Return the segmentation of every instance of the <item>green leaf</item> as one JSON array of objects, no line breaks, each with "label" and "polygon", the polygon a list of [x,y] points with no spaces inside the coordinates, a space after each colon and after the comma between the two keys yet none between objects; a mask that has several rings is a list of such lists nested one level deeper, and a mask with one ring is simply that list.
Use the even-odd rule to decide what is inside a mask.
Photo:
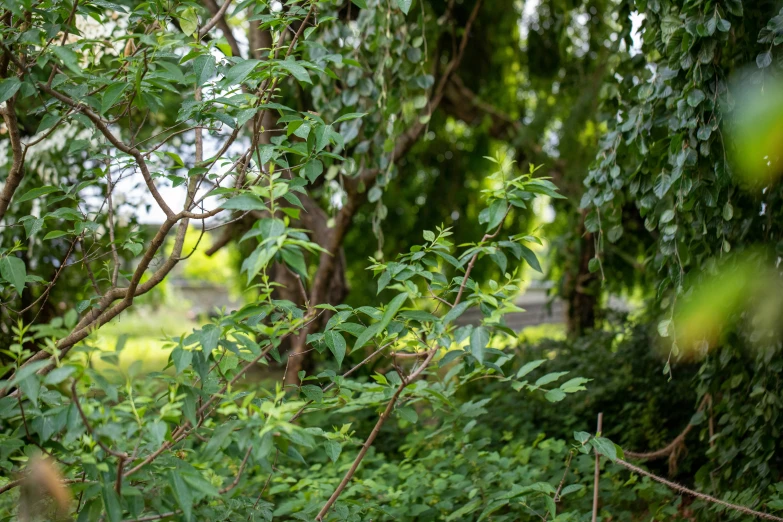
[{"label": "green leaf", "polygon": [[489,210],[489,220],[487,226],[487,230],[494,230],[501,222],[505,216],[508,208],[508,203],[504,200],[496,200],[490,205]]},{"label": "green leaf", "polygon": [[412,310],[408,311],[405,311],[398,314],[401,317],[407,320],[415,320],[421,322],[435,322],[438,320],[437,316],[425,311],[419,310]]},{"label": "green leaf", "polygon": [[418,420],[418,414],[413,408],[409,407],[402,407],[397,409],[397,413],[403,419],[412,424],[415,424]]},{"label": "green leaf", "polygon": [[549,390],[545,394],[545,398],[550,402],[558,402],[562,400],[566,397],[566,393],[558,388]]},{"label": "green leaf", "polygon": [[586,390],[584,385],[591,380],[581,377],[575,377],[564,383],[560,385],[560,389],[566,393],[574,393],[578,391],[582,391]]},{"label": "green leaf", "polygon": [[208,496],[219,496],[219,492],[215,486],[214,486],[200,474],[183,474],[184,481],[201,493]]},{"label": "green leaf", "polygon": [[180,473],[180,472],[172,470],[168,474],[169,480],[168,482],[172,489],[175,499],[182,510],[186,520],[190,520],[192,512],[192,493],[184,481]]},{"label": "green leaf", "polygon": [[468,302],[460,302],[445,314],[442,319],[442,324],[447,325],[456,319],[464,313],[464,311],[468,309],[470,305]]},{"label": "green leaf", "polygon": [[730,202],[726,202],[723,208],[722,214],[723,218],[725,221],[729,221],[732,219],[733,215],[733,207]]},{"label": "green leaf", "polygon": [[216,62],[214,57],[209,54],[199,55],[194,61],[193,64],[194,71],[196,75],[197,85],[202,86],[216,74]]},{"label": "green leaf", "polygon": [[107,513],[109,522],[122,522],[122,510],[119,497],[113,487],[113,484],[105,484],[102,490],[102,495],[106,512]]},{"label": "green leaf", "polygon": [[553,520],[556,516],[556,504],[553,497],[548,496],[544,496],[544,500],[548,510],[549,514],[552,518]]},{"label": "green leaf", "polygon": [[341,334],[333,330],[330,330],[324,334],[324,341],[334,356],[337,361],[338,367],[341,367],[346,351],[346,344],[345,340]]},{"label": "green leaf", "polygon": [[68,235],[68,232],[59,230],[54,230],[56,231],[51,231],[46,234],[43,239],[44,241],[47,240],[54,239]]},{"label": "green leaf", "polygon": [[516,376],[517,378],[521,378],[528,374],[540,366],[548,360],[545,359],[542,359],[533,361],[527,363],[521,367]]},{"label": "green leaf", "polygon": [[323,171],[323,164],[320,160],[316,159],[312,159],[307,162],[303,168],[304,174],[307,179],[313,184]]},{"label": "green leaf", "polygon": [[171,359],[174,364],[177,373],[181,373],[185,369],[190,366],[193,357],[193,353],[191,350],[187,350],[181,347],[176,347],[171,353]]},{"label": "green leaf", "polygon": [[521,251],[521,256],[530,266],[532,268],[540,273],[543,273],[542,269],[536,255],[531,249],[524,245],[520,243]]},{"label": "green leaf", "polygon": [[203,352],[208,355],[217,347],[221,333],[221,329],[213,324],[203,326],[200,337]]},{"label": "green leaf", "polygon": [[321,387],[314,385],[302,385],[301,390],[308,399],[314,402],[319,403],[323,402],[323,391]]},{"label": "green leaf", "polygon": [[75,52],[71,48],[57,45],[53,45],[51,48],[53,52],[62,62],[65,66],[77,75],[82,75],[81,69],[78,62],[78,58]]},{"label": "green leaf", "polygon": [[254,194],[247,193],[243,193],[232,198],[223,203],[222,208],[229,210],[247,211],[258,210],[267,210],[266,206],[263,202],[260,197]]},{"label": "green leaf", "polygon": [[610,228],[607,233],[607,237],[611,243],[615,243],[623,236],[624,230],[621,225],[617,225]]},{"label": "green leaf", "polygon": [[36,408],[38,407],[38,399],[40,391],[41,383],[38,375],[29,375],[26,379],[20,380],[18,384],[19,388],[23,394],[28,397]]},{"label": "green leaf", "polygon": [[772,62],[772,55],[771,51],[767,51],[757,55],[756,59],[756,63],[758,68],[765,68],[770,66]]},{"label": "green leaf", "polygon": [[240,61],[231,67],[226,75],[226,79],[229,85],[241,84],[253,70],[262,61],[253,59],[249,59]]},{"label": "green leaf", "polygon": [[196,12],[194,8],[189,7],[182,11],[179,17],[180,26],[184,34],[191,36],[197,31],[199,23],[198,17]]},{"label": "green leaf", "polygon": [[590,440],[590,443],[597,452],[605,456],[613,461],[617,459],[617,451],[614,443],[610,440],[606,438],[602,437],[597,437]]},{"label": "green leaf", "polygon": [[590,439],[591,435],[590,433],[581,431],[579,432],[574,432],[574,436],[575,440],[576,440],[582,444],[584,444]]},{"label": "green leaf", "polygon": [[331,462],[336,462],[340,455],[342,450],[341,445],[336,440],[326,439],[324,448],[328,457],[333,461]]},{"label": "green leaf", "polygon": [[367,7],[366,1],[364,0],[351,0],[353,4],[362,9],[366,9]]},{"label": "green leaf", "polygon": [[574,492],[579,491],[584,488],[584,485],[580,484],[571,484],[562,489],[560,496],[561,498],[569,494]]},{"label": "green leaf", "polygon": [[699,105],[706,97],[703,91],[699,89],[694,89],[688,94],[687,98],[687,102],[691,107],[695,107]]},{"label": "green leaf", "polygon": [[115,83],[109,86],[104,93],[101,104],[101,114],[105,113],[108,110],[119,100],[128,85],[127,83],[118,82],[120,83]]},{"label": "green leaf", "polygon": [[302,66],[298,64],[293,60],[282,60],[277,63],[277,65],[289,72],[292,75],[299,81],[305,83],[312,83],[309,74],[306,69]]},{"label": "green leaf", "polygon": [[28,239],[38,233],[43,228],[44,222],[44,218],[37,218],[24,221],[24,225],[26,233]]},{"label": "green leaf", "polygon": [[471,353],[477,360],[481,364],[483,364],[484,358],[484,351],[488,344],[490,337],[488,330],[482,326],[472,329],[469,342]]},{"label": "green leaf", "polygon": [[482,498],[480,497],[470,502],[451,514],[444,520],[448,521],[455,520],[464,520],[464,516],[480,508],[483,502]]},{"label": "green leaf", "polygon": [[389,283],[391,279],[391,275],[389,271],[385,270],[381,275],[378,280],[377,287],[377,294],[379,294]]},{"label": "green leaf", "polygon": [[385,328],[390,322],[394,317],[402,305],[406,301],[408,297],[408,293],[401,293],[394,297],[391,302],[387,306],[381,320],[379,324],[382,324],[381,329]]},{"label": "green leaf", "polygon": [[413,1],[414,0],[397,0],[396,2],[398,6],[403,12],[403,13],[407,15],[412,5]]},{"label": "green leaf", "polygon": [[562,372],[553,372],[545,375],[540,378],[535,382],[535,386],[543,386],[551,383],[557,380],[561,377],[569,373],[567,370]]},{"label": "green leaf", "polygon": [[341,116],[332,123],[339,123],[345,121],[347,121],[360,118],[366,115],[366,113],[348,113]]},{"label": "green leaf", "polygon": [[204,449],[204,453],[209,457],[214,455],[222,449],[227,438],[235,427],[235,421],[228,421],[230,422],[223,423],[216,427],[212,434],[212,436]]},{"label": "green leaf", "polygon": [[657,327],[659,335],[664,338],[669,336],[670,327],[671,323],[671,319],[666,319],[659,322]]},{"label": "green leaf", "polygon": [[26,271],[25,263],[19,258],[13,255],[7,255],[0,259],[0,275],[15,288],[18,295],[21,295],[25,287]]},{"label": "green leaf", "polygon": [[52,127],[60,120],[60,116],[55,113],[48,113],[43,116],[39,125],[35,133],[41,133],[46,130]]},{"label": "green leaf", "polygon": [[367,327],[357,339],[355,343],[353,348],[354,350],[358,349],[362,347],[371,339],[375,337],[382,329],[379,322]]},{"label": "green leaf", "polygon": [[18,91],[21,86],[21,81],[17,77],[13,76],[4,80],[0,81],[0,104],[8,100]]},{"label": "green leaf", "polygon": [[35,199],[48,194],[61,191],[61,189],[57,187],[47,185],[47,186],[38,187],[30,190],[20,197],[15,200],[18,204],[29,200]]},{"label": "green leaf", "polygon": [[61,366],[63,367],[56,368],[45,376],[43,383],[47,385],[56,385],[63,381],[75,372],[76,368],[72,366]]},{"label": "green leaf", "polygon": [[296,247],[286,248],[281,250],[282,257],[285,264],[304,280],[308,280],[307,265],[302,250]]}]

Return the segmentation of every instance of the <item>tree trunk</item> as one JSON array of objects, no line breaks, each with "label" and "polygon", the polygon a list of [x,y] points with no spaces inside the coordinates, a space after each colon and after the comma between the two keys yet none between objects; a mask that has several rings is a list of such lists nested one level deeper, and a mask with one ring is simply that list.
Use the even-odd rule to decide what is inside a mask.
[{"label": "tree trunk", "polygon": [[593,234],[585,230],[584,224],[585,212],[581,213],[577,235],[567,256],[572,262],[567,264],[564,280],[563,296],[566,300],[566,326],[569,337],[576,337],[595,327],[597,320],[597,312],[600,293],[600,277],[598,272],[592,274],[589,269],[589,261],[595,257],[595,239]]}]

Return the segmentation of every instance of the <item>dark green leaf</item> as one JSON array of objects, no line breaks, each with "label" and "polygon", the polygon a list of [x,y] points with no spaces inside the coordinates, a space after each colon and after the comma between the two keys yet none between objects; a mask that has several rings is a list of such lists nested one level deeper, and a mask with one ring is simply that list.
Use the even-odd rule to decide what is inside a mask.
[{"label": "dark green leaf", "polygon": [[190,520],[192,511],[192,494],[189,488],[178,471],[173,470],[168,472],[169,480],[168,481],[178,505],[182,510],[186,520]]},{"label": "dark green leaf", "polygon": [[520,243],[521,251],[521,256],[530,266],[532,268],[540,273],[543,273],[542,269],[536,255],[531,249],[524,245]]},{"label": "dark green leaf", "polygon": [[21,295],[25,287],[26,273],[26,267],[23,260],[15,256],[10,254],[0,258],[0,275],[15,288],[18,295]]},{"label": "dark green leaf", "polygon": [[242,83],[253,70],[262,61],[253,59],[243,60],[239,59],[240,61],[231,67],[226,75],[228,85],[236,85]]},{"label": "dark green leaf", "polygon": [[596,437],[592,439],[591,438],[590,443],[598,453],[602,454],[608,458],[613,461],[617,459],[617,453],[616,448],[613,442],[606,438],[602,437]]},{"label": "dark green leaf", "polygon": [[20,81],[17,77],[13,76],[0,81],[0,103],[4,102],[11,98],[19,89],[22,86]]},{"label": "dark green leaf", "polygon": [[122,510],[119,497],[114,489],[113,484],[105,484],[102,490],[102,495],[106,512],[107,513],[109,522],[122,522]]}]

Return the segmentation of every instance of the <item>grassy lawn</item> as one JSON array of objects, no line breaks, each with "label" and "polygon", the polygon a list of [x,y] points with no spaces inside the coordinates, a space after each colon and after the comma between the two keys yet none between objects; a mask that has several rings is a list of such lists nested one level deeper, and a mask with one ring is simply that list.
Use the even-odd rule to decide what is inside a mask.
[{"label": "grassy lawn", "polygon": [[[89,337],[87,344],[106,352],[113,352],[123,342],[116,367],[121,373],[126,374],[134,362],[139,361],[141,366],[136,370],[145,373],[162,370],[166,365],[173,344],[165,339],[189,333],[200,324],[188,317],[184,310],[169,308],[159,308],[155,310],[149,309],[138,310],[131,314],[122,315],[106,325]],[[106,370],[115,366],[114,364],[95,355],[92,360],[96,369]]]}]

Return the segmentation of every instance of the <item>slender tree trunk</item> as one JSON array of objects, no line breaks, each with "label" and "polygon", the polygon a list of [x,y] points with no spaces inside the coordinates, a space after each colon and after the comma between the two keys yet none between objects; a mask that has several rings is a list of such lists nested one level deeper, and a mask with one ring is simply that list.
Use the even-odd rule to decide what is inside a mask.
[{"label": "slender tree trunk", "polygon": [[583,212],[579,219],[579,225],[577,231],[577,237],[572,251],[568,256],[573,260],[566,272],[563,296],[566,300],[566,324],[568,335],[572,337],[578,336],[595,327],[597,320],[598,301],[600,294],[600,277],[598,273],[590,273],[589,268],[589,261],[595,257],[595,239],[593,234],[585,230],[584,223],[585,213]]}]

